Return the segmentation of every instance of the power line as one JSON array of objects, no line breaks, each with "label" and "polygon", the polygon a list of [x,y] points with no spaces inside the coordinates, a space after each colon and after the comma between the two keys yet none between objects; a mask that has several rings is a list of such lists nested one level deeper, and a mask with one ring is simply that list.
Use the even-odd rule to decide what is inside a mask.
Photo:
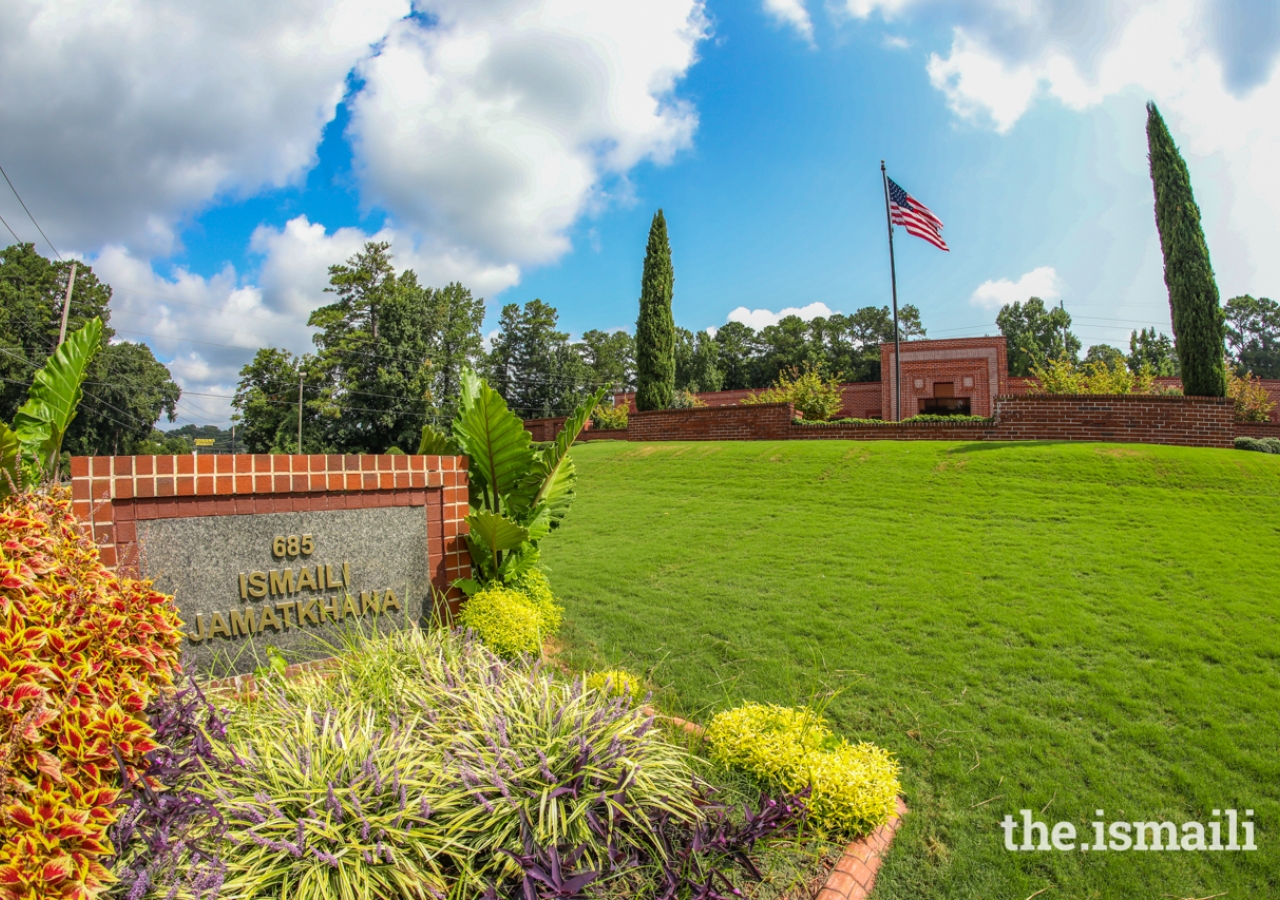
[{"label": "power line", "polygon": [[62,261],[62,256],[47,237],[17,191],[9,177],[4,171],[2,166],[0,166],[0,173],[8,184],[11,190],[34,225],[53,251],[60,261]]},{"label": "power line", "polygon": [[6,228],[13,237],[19,244],[23,243],[8,223],[0,215],[0,223],[3,223]]}]

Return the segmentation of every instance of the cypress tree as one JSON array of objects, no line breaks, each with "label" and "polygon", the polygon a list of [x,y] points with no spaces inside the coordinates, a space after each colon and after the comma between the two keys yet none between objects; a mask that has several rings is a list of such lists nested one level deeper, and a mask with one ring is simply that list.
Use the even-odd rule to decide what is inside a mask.
[{"label": "cypress tree", "polygon": [[672,311],[672,301],[674,277],[664,213],[661,209],[653,216],[643,268],[639,316],[636,327],[637,409],[643,411],[669,408],[673,397],[675,381],[675,329]]},{"label": "cypress tree", "polygon": [[1200,211],[1194,200],[1187,167],[1154,104],[1149,102],[1147,127],[1150,168],[1155,197],[1155,214],[1164,258],[1164,276],[1169,295],[1173,328],[1184,391],[1189,396],[1225,397],[1227,384],[1224,363],[1224,316],[1200,221]]}]

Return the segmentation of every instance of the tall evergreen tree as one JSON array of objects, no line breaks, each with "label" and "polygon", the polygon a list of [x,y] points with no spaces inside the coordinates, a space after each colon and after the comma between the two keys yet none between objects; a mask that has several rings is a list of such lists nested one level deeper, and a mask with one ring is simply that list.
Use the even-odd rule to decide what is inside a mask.
[{"label": "tall evergreen tree", "polygon": [[672,311],[672,302],[674,277],[665,218],[660,208],[652,220],[643,268],[639,315],[636,331],[637,388],[636,407],[642,411],[668,408],[672,400],[675,383],[675,329]]},{"label": "tall evergreen tree", "polygon": [[1200,213],[1194,198],[1186,165],[1154,104],[1149,102],[1147,127],[1150,169],[1155,195],[1155,215],[1163,252],[1165,281],[1168,289],[1174,335],[1184,389],[1186,395],[1222,397],[1226,392],[1226,375],[1224,361],[1224,317],[1206,243],[1200,223]]}]

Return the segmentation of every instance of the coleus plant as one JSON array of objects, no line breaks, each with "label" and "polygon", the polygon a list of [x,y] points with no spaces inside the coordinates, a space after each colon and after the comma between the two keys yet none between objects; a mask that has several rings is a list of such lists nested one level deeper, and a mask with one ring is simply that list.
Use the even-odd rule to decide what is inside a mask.
[{"label": "coleus plant", "polygon": [[[502,396],[470,368],[461,375],[461,402],[449,434],[425,425],[418,453],[434,455],[466,455],[470,461],[470,506],[468,543],[481,581],[508,581],[538,562],[538,542],[560,524],[573,501],[577,474],[568,451],[606,391],[602,387],[574,411],[555,440],[541,447],[534,444],[521,419],[511,412]],[[476,591],[479,583],[467,579],[458,584],[470,594]]]},{"label": "coleus plant", "polygon": [[0,900],[79,900],[96,895],[114,880],[104,864],[113,852],[106,831],[117,817],[121,775],[132,782],[140,777],[148,754],[160,748],[142,711],[178,670],[179,621],[170,597],[153,591],[148,583],[121,577],[102,566],[95,545],[82,531],[64,490],[16,494],[0,500]]}]

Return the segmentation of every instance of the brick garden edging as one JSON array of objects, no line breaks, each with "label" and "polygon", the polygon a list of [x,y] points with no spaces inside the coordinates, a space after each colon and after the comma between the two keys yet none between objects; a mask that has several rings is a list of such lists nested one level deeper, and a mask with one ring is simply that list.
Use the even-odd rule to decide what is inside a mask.
[{"label": "brick garden edging", "polygon": [[897,801],[897,812],[889,821],[868,835],[851,842],[846,848],[823,888],[818,892],[816,900],[865,900],[873,889],[879,869],[893,839],[908,809],[900,796]]},{"label": "brick garden edging", "polygon": [[[904,800],[899,796],[895,814],[883,825],[872,832],[849,843],[823,886],[816,895],[816,900],[865,900],[872,891],[879,868],[900,825],[908,810]],[[667,720],[675,727],[701,738],[704,733],[704,726],[675,716],[662,716],[651,707],[644,707],[643,712],[648,715]]]},{"label": "brick garden edging", "polygon": [[105,457],[74,457],[71,462],[73,508],[98,547],[104,565],[132,575],[138,575],[138,522],[178,517],[238,515],[400,506],[422,507],[427,520],[427,551],[432,584],[454,614],[463,594],[450,584],[471,574],[471,561],[465,538],[468,511],[468,462],[465,457],[401,455],[238,455]]}]

